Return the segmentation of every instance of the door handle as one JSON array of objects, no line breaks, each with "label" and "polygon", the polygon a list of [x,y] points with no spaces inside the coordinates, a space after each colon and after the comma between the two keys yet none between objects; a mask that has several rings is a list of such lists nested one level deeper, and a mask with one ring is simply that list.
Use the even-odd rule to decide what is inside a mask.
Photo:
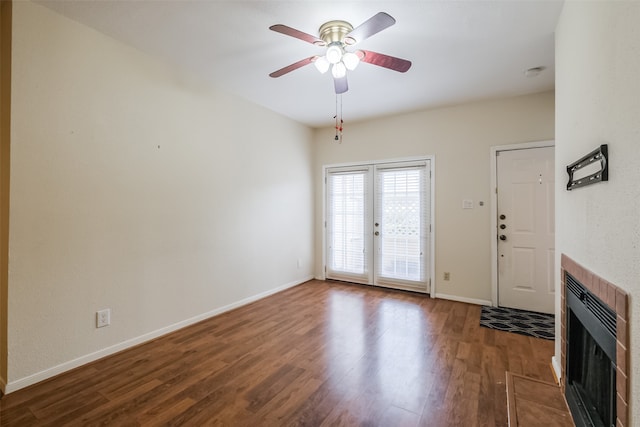
[{"label": "door handle", "polygon": [[508,240],[507,239],[506,235],[500,235],[499,238],[500,240],[504,241]]}]

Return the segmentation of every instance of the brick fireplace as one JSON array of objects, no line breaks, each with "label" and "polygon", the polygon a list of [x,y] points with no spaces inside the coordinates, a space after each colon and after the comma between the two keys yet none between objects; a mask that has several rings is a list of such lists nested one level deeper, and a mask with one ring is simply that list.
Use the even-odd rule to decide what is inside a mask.
[{"label": "brick fireplace", "polygon": [[615,329],[616,334],[615,351],[615,395],[616,407],[615,418],[617,427],[625,427],[629,425],[628,416],[629,388],[628,383],[629,373],[629,344],[628,323],[629,307],[628,296],[626,292],[585,268],[562,253],[561,262],[561,355],[562,377],[561,387],[564,396],[567,385],[567,363],[566,356],[568,352],[567,331],[566,294],[567,283],[566,278],[568,273],[579,282],[590,292],[601,300],[611,310],[615,313],[616,324]]}]

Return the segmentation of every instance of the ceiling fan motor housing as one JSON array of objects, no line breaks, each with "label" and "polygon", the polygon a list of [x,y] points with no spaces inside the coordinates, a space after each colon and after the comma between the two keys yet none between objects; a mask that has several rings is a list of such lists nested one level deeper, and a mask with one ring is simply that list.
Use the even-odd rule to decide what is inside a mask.
[{"label": "ceiling fan motor housing", "polygon": [[347,44],[352,44],[356,41],[345,36],[353,30],[353,26],[348,22],[339,20],[335,20],[324,23],[319,29],[319,37],[328,45],[332,43]]}]

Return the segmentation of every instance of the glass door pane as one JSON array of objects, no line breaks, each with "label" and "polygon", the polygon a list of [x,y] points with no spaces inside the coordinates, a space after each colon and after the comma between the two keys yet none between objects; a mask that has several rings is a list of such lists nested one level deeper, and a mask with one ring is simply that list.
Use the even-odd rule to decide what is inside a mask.
[{"label": "glass door pane", "polygon": [[426,289],[427,282],[426,255],[428,249],[429,221],[427,194],[427,171],[424,162],[422,165],[403,167],[392,166],[376,167],[376,183],[375,228],[377,233],[375,237],[376,249],[376,270],[375,283],[383,285],[400,285]]},{"label": "glass door pane", "polygon": [[371,222],[369,180],[370,170],[367,168],[358,170],[332,170],[328,171],[327,188],[328,197],[327,204],[327,232],[328,254],[327,277],[342,280],[348,280],[363,283],[370,283],[370,251],[371,240],[370,236]]}]

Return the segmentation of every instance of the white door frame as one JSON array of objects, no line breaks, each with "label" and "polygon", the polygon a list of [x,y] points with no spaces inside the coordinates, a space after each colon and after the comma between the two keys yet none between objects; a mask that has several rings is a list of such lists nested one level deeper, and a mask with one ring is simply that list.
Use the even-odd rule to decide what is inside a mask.
[{"label": "white door frame", "polygon": [[490,190],[491,198],[491,268],[491,298],[492,306],[498,307],[498,256],[497,237],[498,233],[497,214],[498,209],[497,206],[498,201],[497,196],[497,153],[503,151],[510,151],[536,148],[555,147],[555,140],[548,140],[544,141],[539,141],[506,145],[492,146],[490,152],[491,184]]},{"label": "white door frame", "polygon": [[321,225],[322,235],[322,267],[320,280],[326,280],[326,232],[327,222],[326,213],[327,169],[341,167],[372,165],[378,165],[390,163],[404,162],[423,161],[428,160],[430,163],[431,176],[430,177],[430,239],[429,246],[430,250],[429,263],[429,294],[431,298],[435,298],[436,294],[435,277],[435,192],[435,155],[401,158],[343,163],[324,165],[322,167],[322,221]]}]

